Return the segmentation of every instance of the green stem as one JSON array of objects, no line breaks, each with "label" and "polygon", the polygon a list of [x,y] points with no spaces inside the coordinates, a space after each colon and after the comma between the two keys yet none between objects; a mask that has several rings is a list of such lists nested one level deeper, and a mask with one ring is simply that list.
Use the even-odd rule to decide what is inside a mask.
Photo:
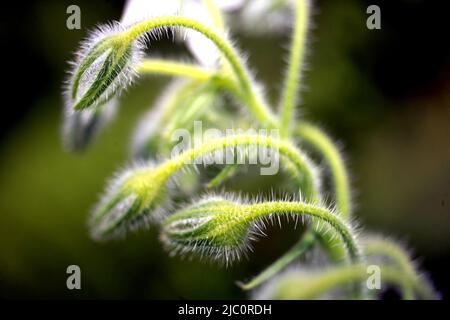
[{"label": "green stem", "polygon": [[255,94],[251,78],[239,56],[227,39],[220,35],[210,28],[202,24],[195,20],[182,17],[172,16],[174,17],[162,17],[144,21],[136,24],[122,34],[122,40],[132,42],[147,32],[160,28],[169,27],[182,27],[196,31],[202,34],[214,43],[229,63],[239,83],[241,89],[247,98],[249,107],[253,114],[259,121],[272,127],[276,127],[276,120],[274,116],[259,96]]},{"label": "green stem", "polygon": [[317,170],[313,169],[313,164],[304,154],[288,142],[268,136],[252,135],[237,135],[214,139],[209,140],[201,145],[188,150],[178,155],[164,163],[160,166],[160,170],[168,177],[176,172],[187,164],[193,163],[195,159],[214,152],[218,150],[227,150],[225,149],[241,146],[261,146],[275,150],[281,155],[287,158],[293,164],[296,169],[302,176],[305,186],[304,195],[306,200],[314,202],[318,201],[318,190],[320,190],[320,179],[316,175]]},{"label": "green stem", "polygon": [[[297,129],[296,134],[320,152],[327,162],[330,167],[330,171],[332,176],[335,193],[337,208],[341,216],[346,219],[350,219],[351,209],[351,199],[348,175],[342,157],[330,138],[317,127],[303,121]],[[315,239],[319,240],[330,256],[334,261],[338,261],[342,260],[343,250],[337,246],[333,246],[333,241],[325,236],[319,235],[313,230],[307,232],[310,238],[316,233]],[[270,266],[261,274],[264,274],[267,270],[271,271],[273,264],[280,270],[290,263],[281,264],[284,262],[291,261],[305,253],[301,250],[296,251],[291,250]],[[301,247],[305,246],[303,238],[293,247]],[[255,283],[255,287],[263,282],[262,281]]]},{"label": "green stem", "polygon": [[[275,293],[269,298],[274,299],[315,299],[328,292],[349,283],[359,283],[366,280],[369,276],[366,265],[356,264],[337,267],[327,271],[316,274],[309,274],[302,276],[288,276],[278,282],[275,286]],[[384,266],[380,266],[382,283],[389,283],[403,287],[407,282],[418,296],[423,299],[436,299],[437,297],[431,288],[419,278],[412,277],[395,268]]]},{"label": "green stem", "polygon": [[160,74],[171,76],[175,76],[188,77],[196,80],[205,82],[210,80],[217,73],[213,70],[211,70],[198,66],[199,65],[190,64],[174,61],[159,59],[145,59],[137,65],[135,67],[139,73]]},{"label": "green stem", "polygon": [[351,228],[343,219],[326,208],[311,203],[294,201],[274,201],[246,204],[235,201],[217,198],[208,201],[200,201],[198,205],[194,205],[186,209],[169,216],[164,222],[164,231],[167,242],[181,250],[191,248],[195,251],[196,246],[202,248],[214,253],[224,251],[227,262],[230,250],[237,250],[246,243],[253,228],[261,221],[279,216],[305,217],[320,221],[328,226],[321,233],[331,233],[341,240],[340,245],[345,248],[350,259],[354,263],[358,263],[362,257],[353,232]]},{"label": "green stem", "polygon": [[221,31],[225,31],[225,25],[222,14],[220,10],[217,6],[214,0],[203,0],[203,2],[209,13],[212,19],[215,26]]},{"label": "green stem", "polygon": [[313,232],[307,232],[294,246],[281,257],[279,258],[262,272],[257,276],[247,283],[239,283],[238,285],[244,290],[251,290],[265,282],[285,268],[288,265],[300,256],[312,248],[315,242],[315,236]]},{"label": "green stem", "polygon": [[[137,69],[142,73],[158,73],[172,75],[187,76],[202,81],[207,81],[213,78],[215,74],[210,71],[196,66],[173,62],[159,61],[145,60]],[[281,270],[296,258],[302,255],[306,250],[305,248],[309,247],[309,239],[316,236],[314,231],[308,231],[304,237],[286,253],[265,270],[250,283],[246,285],[248,289],[260,285],[272,275]],[[233,166],[227,166],[216,178],[212,180],[208,186],[208,188],[213,188],[219,184],[236,170]],[[330,254],[335,257],[342,256],[342,249],[337,253],[332,253],[338,250],[329,247],[324,240],[322,243]],[[229,79],[223,79],[219,82],[223,87],[227,87],[237,95]],[[298,248],[302,250],[295,250]]]},{"label": "green stem", "polygon": [[[408,277],[414,278],[418,277],[416,270],[409,257],[405,250],[395,243],[386,239],[379,237],[370,237],[364,240],[364,254],[367,256],[383,256],[388,258],[394,262]],[[403,286],[403,299],[410,300],[414,298],[413,289],[407,282],[406,286]]]},{"label": "green stem", "polygon": [[208,184],[206,188],[210,189],[214,188],[218,186],[223,183],[223,182],[234,174],[238,169],[237,164],[226,165]]},{"label": "green stem", "polygon": [[[342,216],[349,218],[351,214],[351,198],[350,185],[347,171],[344,162],[340,153],[330,138],[318,127],[306,122],[302,122],[296,130],[295,134],[319,151],[328,163],[332,177],[335,190],[337,208]],[[211,71],[197,66],[180,63],[161,60],[152,60],[146,59],[138,66],[138,70],[143,73],[157,73],[173,75],[185,76],[196,79],[200,81],[207,81],[213,78],[218,79],[218,75]],[[232,84],[232,80],[225,78],[220,80],[220,85],[236,93]]]},{"label": "green stem", "polygon": [[[325,159],[330,167],[335,191],[337,208],[343,217],[348,218],[351,212],[351,201],[349,183],[348,177],[342,157],[330,138],[317,127],[303,121],[301,125],[297,129],[296,134],[319,151]],[[165,67],[166,61],[158,61],[154,64],[152,60],[147,60],[143,62],[138,70],[142,72],[152,72],[170,74],[169,70],[179,70],[172,72],[172,75],[177,75],[190,77],[202,81],[207,81],[215,76],[205,69],[194,66],[171,62],[167,62],[167,67]],[[258,276],[254,279],[267,279],[262,275],[272,272],[273,268],[280,270],[287,265],[286,261],[292,261],[295,257],[295,253],[298,257],[305,253],[301,250],[298,251],[290,250],[273,263],[274,267],[271,265]],[[326,248],[333,260],[340,261],[344,251],[336,247],[332,249],[332,245],[327,245],[328,240],[318,235],[314,237],[320,240],[322,245]],[[220,85],[228,87],[229,92],[233,90],[232,80],[224,78],[220,80]],[[292,248],[301,248],[307,246],[308,243],[304,243],[303,238]],[[315,231],[308,231],[310,237],[314,236]],[[263,282],[253,282],[255,286]],[[211,183],[216,185],[215,178]]]},{"label": "green stem", "polygon": [[[323,221],[330,225],[342,239],[348,251],[349,257],[353,263],[357,263],[360,259],[360,250],[352,231],[340,217],[326,209],[313,204],[311,204],[300,202],[295,202],[273,201],[274,202],[259,203],[248,205],[247,211],[249,211],[249,219],[253,219],[267,216],[273,214],[283,214],[290,213],[294,215],[299,214],[305,214],[313,217],[315,221]],[[321,234],[327,233],[322,230]]]},{"label": "green stem", "polygon": [[[346,219],[349,219],[351,215],[351,196],[349,178],[342,157],[330,138],[319,128],[303,121],[297,128],[296,133],[299,137],[319,151],[329,165],[335,191],[336,203],[339,214]],[[277,260],[258,276],[254,279],[260,279],[263,281],[256,281],[248,284],[251,289],[261,284],[266,280],[263,276],[266,272],[272,272],[273,267],[279,271],[295,259],[301,256],[304,252],[301,250],[291,250]],[[326,239],[322,236],[316,235],[315,239],[318,239],[327,250],[331,258],[335,261],[339,261],[342,256],[342,250],[338,247],[333,248],[333,244],[328,242],[331,239]],[[303,237],[293,248],[301,248],[305,245]],[[315,232],[312,230],[307,232],[310,238]]]},{"label": "green stem", "polygon": [[332,141],[321,129],[311,124],[304,122],[302,122],[296,130],[296,134],[302,139],[319,151],[329,165],[335,191],[336,202],[338,211],[344,218],[349,219],[351,215],[351,196],[349,178],[342,157]]},{"label": "green stem", "polygon": [[[329,165],[335,191],[336,203],[340,214],[346,218],[351,217],[351,198],[350,185],[347,171],[344,162],[340,153],[330,138],[318,127],[306,122],[302,122],[295,132],[299,137],[319,151]],[[201,81],[207,81],[211,79],[219,79],[220,85],[231,92],[237,94],[231,79],[227,78],[220,79],[218,75],[211,71],[197,66],[174,62],[161,60],[154,60],[146,59],[138,67],[139,72],[144,73],[155,73],[184,76],[192,78]]]},{"label": "green stem", "polygon": [[212,82],[226,90],[227,90],[241,100],[245,100],[237,85],[233,79],[227,76],[222,75],[216,71],[201,67],[197,65],[162,59],[145,59],[134,67],[141,74],[154,74],[170,76],[174,76],[190,78],[197,81],[204,82]]},{"label": "green stem", "polygon": [[[209,13],[212,19],[214,24],[217,28],[223,35],[224,37],[228,36],[226,35],[225,22],[222,13],[220,9],[214,0],[203,0],[203,2]],[[231,71],[229,63],[222,57],[221,60],[221,68],[223,73],[227,75],[231,73]]]},{"label": "green stem", "polygon": [[293,37],[291,45],[290,54],[287,73],[284,85],[281,104],[281,109],[280,132],[282,137],[287,137],[290,131],[294,119],[293,115],[295,107],[297,103],[297,98],[300,85],[300,78],[306,45],[305,46],[308,26],[309,12],[309,1],[303,0],[295,0],[295,23]]},{"label": "green stem", "polygon": [[[242,88],[249,93],[245,97],[250,108],[259,120],[263,122],[267,121],[266,116],[263,116],[264,112],[255,112],[255,106],[265,105],[260,102],[261,100],[254,92],[251,87],[251,82],[245,71],[245,70],[239,62],[237,55],[233,55],[232,47],[227,45],[226,41],[222,39],[209,30],[202,30],[202,26],[196,22],[188,21],[177,21],[180,23],[173,23],[169,25],[181,25],[201,32],[215,43],[218,47],[222,51],[232,67]],[[295,76],[294,72],[292,67],[288,73],[288,82],[285,97],[293,97],[284,99],[289,106],[288,100],[295,99],[295,93],[296,89],[295,82],[299,82]],[[139,30],[139,29],[147,31],[151,27],[158,27],[156,23],[150,24],[149,22],[145,22],[142,26],[135,29]],[[294,59],[295,53],[296,51],[298,55],[299,42],[298,41],[294,41],[291,59]],[[299,59],[296,59],[297,68],[295,69],[297,72],[300,67]],[[201,72],[200,76],[205,76]],[[295,106],[295,102],[290,104]],[[167,25],[162,23],[160,25]],[[298,38],[296,36],[294,40]],[[291,109],[292,112],[293,107]]]}]

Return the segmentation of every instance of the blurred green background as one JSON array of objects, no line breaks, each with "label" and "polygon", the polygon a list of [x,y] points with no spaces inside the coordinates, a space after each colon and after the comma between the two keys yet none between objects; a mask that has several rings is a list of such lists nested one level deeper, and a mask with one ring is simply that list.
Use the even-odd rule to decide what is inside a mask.
[{"label": "blurred green background", "polygon": [[[288,248],[296,236],[294,228],[286,225],[287,234],[277,228],[269,229],[269,238],[259,242],[248,260],[226,269],[215,265],[169,257],[160,244],[156,227],[130,235],[126,239],[98,244],[89,238],[86,223],[87,215],[113,171],[127,163],[132,129],[139,117],[152,103],[168,80],[152,77],[141,80],[124,95],[118,117],[101,135],[92,147],[82,154],[69,154],[63,151],[60,137],[62,109],[61,86],[72,54],[88,30],[97,24],[120,18],[123,3],[110,1],[42,1],[9,8],[2,19],[1,35],[6,48],[10,49],[4,77],[8,79],[4,94],[9,98],[2,103],[2,127],[0,143],[0,297],[9,298],[245,298],[234,282],[249,278]],[[447,272],[450,262],[450,56],[445,44],[449,29],[445,25],[447,8],[432,1],[379,1],[382,11],[382,30],[370,31],[365,27],[368,1],[317,1],[309,47],[308,70],[305,75],[300,115],[320,124],[343,145],[352,178],[358,219],[366,230],[380,231],[403,241],[412,247],[440,291],[446,296],[449,288]],[[235,34],[238,45],[249,54],[249,63],[274,100],[281,83],[289,34],[258,37]],[[66,267],[72,264],[80,265],[82,272],[82,290],[66,290]],[[82,30],[66,30],[66,9],[69,4],[78,4],[82,12]],[[151,50],[177,58],[170,41],[152,45]]]}]

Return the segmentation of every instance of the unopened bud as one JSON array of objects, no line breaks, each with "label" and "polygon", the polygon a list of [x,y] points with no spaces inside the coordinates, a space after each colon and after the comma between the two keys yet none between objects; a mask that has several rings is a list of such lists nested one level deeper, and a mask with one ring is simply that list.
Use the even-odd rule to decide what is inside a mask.
[{"label": "unopened bud", "polygon": [[225,259],[226,263],[239,258],[241,253],[248,245],[248,237],[250,233],[251,219],[247,219],[245,207],[237,203],[220,198],[212,198],[204,200],[199,203],[178,212],[168,217],[165,221],[163,225],[162,239],[169,249],[176,253],[187,253],[192,252],[212,257],[214,259]]},{"label": "unopened bud", "polygon": [[110,27],[104,27],[100,29],[83,44],[78,54],[78,58],[71,73],[72,75],[69,81],[66,96],[67,102],[76,110],[81,110],[89,107],[103,104],[112,97],[117,95],[133,80],[135,73],[133,68],[136,63],[140,61],[142,55],[141,44],[139,40],[132,41],[127,38],[122,36],[121,32],[123,31],[118,23]]},{"label": "unopened bud", "polygon": [[122,233],[128,229],[132,229],[137,227],[143,222],[155,216],[161,208],[166,194],[166,180],[159,170],[149,167],[141,167],[125,171],[111,182],[105,195],[99,205],[95,208],[91,221],[91,231],[93,238],[98,239],[108,238]]}]

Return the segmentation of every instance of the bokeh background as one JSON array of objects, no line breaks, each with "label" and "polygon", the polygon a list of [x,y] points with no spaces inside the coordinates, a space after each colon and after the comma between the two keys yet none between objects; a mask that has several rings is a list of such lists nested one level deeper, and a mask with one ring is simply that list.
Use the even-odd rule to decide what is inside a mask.
[{"label": "bokeh background", "polygon": [[[2,43],[2,107],[0,143],[0,297],[5,298],[246,298],[234,282],[249,278],[288,248],[297,236],[293,227],[285,226],[283,234],[278,228],[269,229],[269,238],[259,242],[249,260],[227,269],[215,265],[169,257],[160,244],[156,227],[130,235],[125,240],[99,244],[89,238],[86,223],[87,214],[113,171],[127,162],[132,129],[140,114],[148,108],[168,80],[151,77],[142,80],[124,95],[119,115],[86,153],[70,155],[63,150],[60,137],[62,105],[61,90],[67,64],[79,42],[95,24],[120,18],[122,1],[40,1],[2,5],[1,33]],[[342,144],[352,179],[359,220],[367,230],[380,231],[401,240],[412,248],[415,256],[445,297],[449,297],[450,236],[450,51],[446,44],[449,32],[448,19],[449,6],[443,1],[330,1],[317,1],[310,44],[309,70],[305,75],[305,87],[302,98],[301,115],[320,124]],[[288,35],[253,37],[237,34],[236,41],[249,56],[249,63],[267,87],[271,97],[275,98],[282,78]],[[382,10],[382,30],[372,32],[366,28],[366,9],[369,4],[379,4]],[[82,30],[66,30],[66,7],[71,4],[79,5],[82,12]],[[82,271],[82,291],[66,289],[66,266],[78,264]],[[183,55],[171,42],[163,42],[151,46],[160,55]]]}]

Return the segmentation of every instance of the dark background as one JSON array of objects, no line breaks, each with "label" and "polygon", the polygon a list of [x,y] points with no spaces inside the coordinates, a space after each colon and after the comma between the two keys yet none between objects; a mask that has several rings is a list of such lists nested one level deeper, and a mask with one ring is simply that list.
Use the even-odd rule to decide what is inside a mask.
[{"label": "dark background", "polygon": [[[126,162],[133,124],[152,102],[167,81],[153,78],[142,80],[125,95],[118,118],[102,135],[91,149],[80,155],[66,154],[60,144],[61,90],[67,64],[79,42],[95,24],[120,18],[123,3],[119,1],[29,1],[25,3],[3,4],[0,33],[2,41],[2,88],[0,149],[0,297],[13,298],[241,298],[246,296],[235,286],[235,281],[249,278],[282,253],[296,237],[293,228],[284,236],[277,227],[269,231],[269,238],[260,242],[249,260],[226,270],[218,266],[171,258],[162,249],[154,229],[129,236],[127,240],[98,245],[87,236],[86,216],[111,173]],[[449,297],[448,270],[450,266],[450,62],[448,14],[450,6],[444,1],[317,1],[310,45],[309,70],[305,76],[305,88],[302,98],[301,115],[319,123],[342,144],[353,179],[358,220],[369,230],[380,231],[406,243],[444,296]],[[288,34],[268,36],[261,38],[235,34],[238,43],[249,55],[249,63],[267,87],[274,99],[280,86]],[[65,286],[65,268],[71,264],[81,265],[83,281],[83,291],[68,291]],[[365,10],[369,4],[379,4],[382,11],[382,31],[367,31]],[[78,3],[82,12],[82,30],[66,30],[66,6]],[[169,41],[152,46],[155,51],[177,55]]]}]

